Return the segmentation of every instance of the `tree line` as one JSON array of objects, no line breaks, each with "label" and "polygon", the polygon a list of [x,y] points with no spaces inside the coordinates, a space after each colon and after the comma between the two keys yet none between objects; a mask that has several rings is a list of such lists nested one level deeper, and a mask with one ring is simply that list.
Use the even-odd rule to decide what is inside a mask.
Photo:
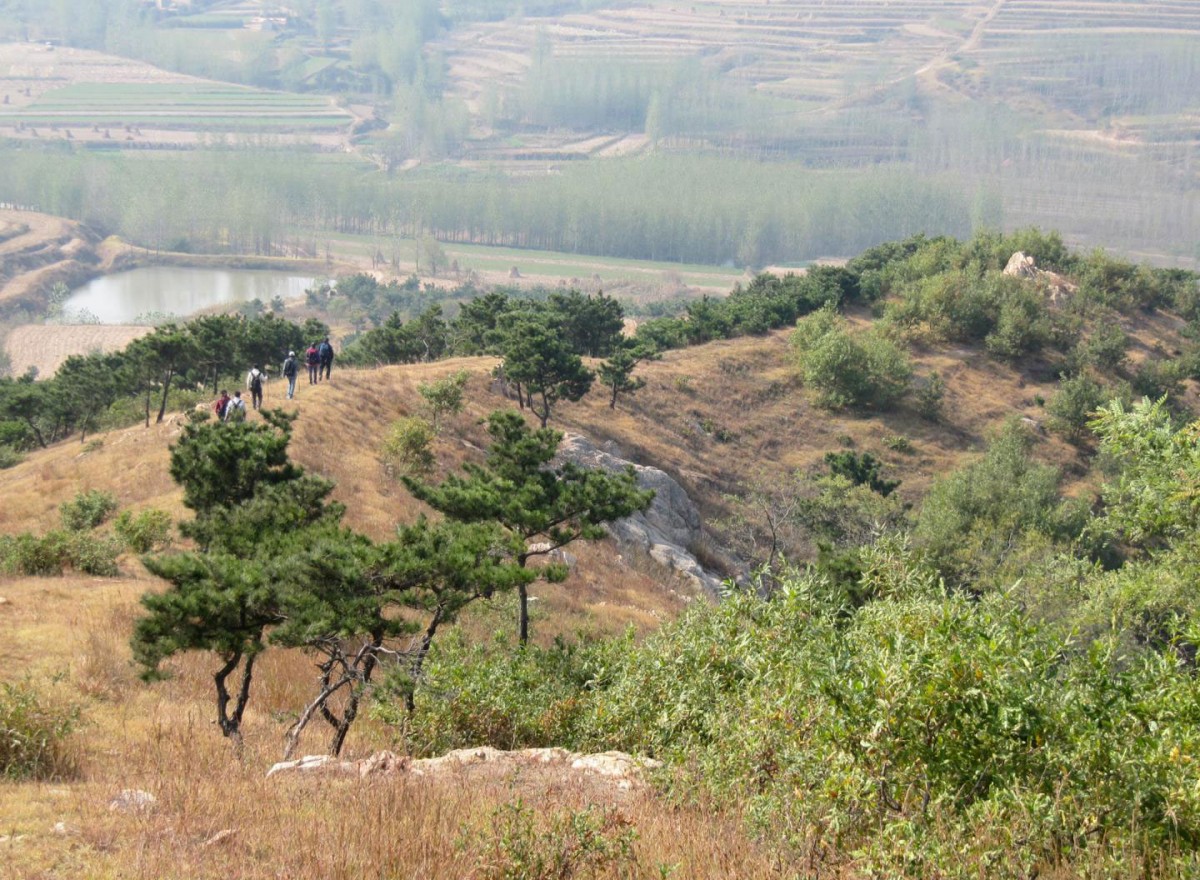
[{"label": "tree line", "polygon": [[182,324],[164,324],[115,353],[70,356],[51,378],[39,381],[33,371],[21,376],[0,378],[0,446],[18,450],[47,445],[78,433],[82,442],[87,432],[137,420],[138,400],[148,427],[156,407],[155,421],[163,421],[172,392],[217,392],[221,381],[232,379],[237,385],[250,365],[279,363],[289,350],[300,350],[328,335],[328,326],[312,319],[299,324],[268,314],[253,318],[231,315],[202,316]]},{"label": "tree line", "polygon": [[[759,267],[774,262],[796,262],[818,256],[856,253],[872,245],[925,231],[966,237],[981,222],[999,225],[1000,216],[973,217],[972,197],[957,180],[894,166],[856,172],[818,171],[797,163],[760,164],[712,157],[654,157],[565,164],[555,175],[517,178],[498,173],[417,171],[393,178],[340,157],[283,151],[202,150],[147,162],[136,156],[100,156],[66,146],[52,148],[0,145],[0,199],[81,221],[154,249],[315,256],[325,251],[329,232],[371,236],[385,247],[395,237],[570,252],[615,257]],[[192,210],[176,210],[184,197]]]}]

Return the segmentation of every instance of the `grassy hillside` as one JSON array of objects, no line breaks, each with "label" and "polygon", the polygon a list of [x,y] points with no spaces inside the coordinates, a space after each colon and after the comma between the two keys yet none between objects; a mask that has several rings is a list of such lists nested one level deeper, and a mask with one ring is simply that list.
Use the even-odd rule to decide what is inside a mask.
[{"label": "grassy hillside", "polygon": [[[856,341],[884,332],[904,342],[918,389],[936,372],[946,384],[937,418],[921,411],[915,393],[891,406],[830,409],[802,372],[789,328],[683,346],[638,367],[647,385],[610,408],[602,393],[558,406],[550,423],[670,472],[700,506],[707,528],[694,549],[706,564],[735,573],[756,559],[746,533],[763,528],[761,499],[790,493],[820,517],[886,516],[918,550],[849,530],[825,542],[811,518],[789,526],[786,555],[817,566],[770,601],[744,594],[717,611],[648,558],[607,541],[570,547],[576,562],[563,583],[534,585],[534,648],[513,658],[513,601],[478,602],[434,655],[430,690],[410,723],[394,727],[395,711],[360,719],[346,752],[468,744],[522,745],[552,732],[577,747],[647,750],[672,762],[659,788],[627,793],[534,772],[460,780],[410,779],[382,782],[263,778],[315,677],[311,656],[274,648],[259,663],[240,762],[212,724],[212,656],[172,658],[170,680],[145,685],[130,661],[129,641],[141,593],[165,589],[127,552],[117,577],[8,575],[0,585],[0,639],[10,669],[5,700],[29,685],[49,715],[77,705],[83,724],[57,757],[58,776],[44,782],[4,782],[0,797],[14,876],[179,877],[240,876],[505,876],[540,876],[531,864],[553,854],[596,859],[598,876],[783,877],[815,865],[851,877],[999,864],[1005,877],[1050,864],[1062,877],[1081,876],[1111,857],[1121,877],[1156,843],[1127,829],[1144,817],[1171,852],[1148,872],[1161,877],[1189,864],[1192,849],[1156,807],[1167,777],[1188,781],[1187,653],[1191,648],[1185,505],[1168,491],[1162,507],[1185,524],[1140,537],[1127,501],[1098,487],[1117,478],[1097,468],[1097,437],[1062,429],[1053,414],[1066,377],[1092,377],[1112,394],[1164,382],[1180,423],[1197,407],[1188,311],[1196,280],[1057,251],[1055,238],[1025,234],[1058,272],[1021,283],[995,269],[1012,242],[910,240],[852,262],[860,296],[845,302],[845,334]],[[435,440],[435,479],[483,457],[486,414],[515,405],[492,379],[496,358],[480,357],[363,369],[334,368],[333,382],[299,387],[291,454],[304,468],[333,480],[349,526],[379,540],[423,510],[383,466],[380,449],[395,420],[423,412],[419,384],[467,371],[466,404]],[[187,513],[166,467],[188,416],[175,411],[162,423],[57,443],[0,472],[0,534],[50,531],[64,508],[83,489],[113,493],[121,510]],[[827,452],[870,454],[899,485],[887,503],[828,481]],[[1130,733],[1135,781],[1081,746],[1144,718],[1169,727],[1173,753]],[[1087,803],[1039,800],[1046,777],[1073,767],[1083,787],[1105,778],[1103,816],[1089,819]],[[971,704],[971,724],[913,747],[940,707]],[[941,751],[982,736],[1007,762],[981,782],[979,755]],[[143,815],[108,810],[109,800],[126,787],[153,792],[158,806]],[[867,735],[878,720],[877,750],[846,747],[833,721]],[[743,319],[771,280],[761,279],[724,306]],[[1023,336],[995,305],[1037,303]],[[1087,536],[1063,496],[1075,496],[1100,511]],[[860,673],[894,714],[875,718],[875,702],[855,703]],[[1024,724],[1037,724],[1053,747],[1030,747]],[[988,789],[988,800],[962,799],[963,778]],[[990,820],[994,833],[967,840],[962,829]],[[987,700],[961,684],[964,669],[979,677]],[[266,405],[284,405],[281,382],[268,383]],[[845,822],[853,853],[823,823]],[[1005,840],[1016,832],[1036,841],[1036,853]],[[953,693],[952,700],[911,703],[911,695]],[[1121,658],[1077,651],[1076,637]],[[599,828],[593,837],[563,838],[565,828]],[[1120,359],[1105,332],[1121,329]],[[825,681],[826,661],[849,671]],[[1105,836],[1095,839],[1084,825],[1104,822]],[[536,806],[529,825],[513,804]],[[988,512],[1002,494],[1013,509]],[[681,322],[698,329],[700,309]],[[303,751],[322,746],[311,731]]]}]

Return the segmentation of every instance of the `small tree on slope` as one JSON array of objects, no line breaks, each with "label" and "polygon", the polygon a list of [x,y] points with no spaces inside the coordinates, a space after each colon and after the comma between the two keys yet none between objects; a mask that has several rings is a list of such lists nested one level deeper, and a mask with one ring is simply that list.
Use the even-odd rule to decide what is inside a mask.
[{"label": "small tree on slope", "polygon": [[[604,536],[603,524],[647,508],[653,499],[653,491],[638,489],[632,468],[616,474],[567,463],[551,465],[563,434],[547,428],[531,429],[519,413],[500,411],[490,415],[488,430],[493,440],[484,465],[466,464],[463,475],[452,475],[436,487],[408,477],[403,480],[413,494],[452,519],[464,522],[498,522],[518,541],[514,560],[523,569],[531,559],[580,539],[597,539]],[[520,644],[528,642],[528,583],[518,583]],[[564,573],[552,566],[540,571],[550,578]]]}]

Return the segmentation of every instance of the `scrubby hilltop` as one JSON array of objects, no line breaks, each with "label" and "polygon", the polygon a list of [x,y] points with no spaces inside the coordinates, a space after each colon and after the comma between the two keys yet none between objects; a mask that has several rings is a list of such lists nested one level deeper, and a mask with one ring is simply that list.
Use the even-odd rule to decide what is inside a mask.
[{"label": "scrubby hilltop", "polygon": [[[634,338],[661,350],[634,370],[644,387],[555,402],[549,423],[596,448],[668,474],[699,509],[704,527],[683,547],[713,574],[737,580],[721,604],[638,548],[608,540],[566,547],[564,580],[533,585],[534,644],[515,652],[510,597],[474,603],[457,626],[439,635],[410,715],[398,691],[384,689],[346,742],[353,758],[386,748],[423,755],[466,746],[626,749],[666,761],[655,782],[685,795],[671,807],[652,788],[619,795],[539,769],[505,778],[480,773],[469,797],[450,780],[402,776],[385,782],[263,777],[313,686],[313,655],[272,647],[258,661],[239,763],[212,724],[213,657],[194,652],[169,661],[172,680],[143,685],[128,659],[139,595],[166,590],[128,548],[162,540],[150,511],[189,517],[169,472],[170,451],[197,417],[194,392],[170,398],[161,423],[115,429],[48,443],[1,472],[0,547],[11,570],[67,563],[67,575],[10,574],[0,589],[0,631],[13,669],[3,695],[6,725],[46,719],[45,760],[9,772],[54,778],[0,788],[16,871],[143,877],[227,875],[231,860],[245,876],[544,876],[550,863],[564,876],[780,877],[819,867],[852,875],[996,872],[1011,877],[1052,865],[1065,876],[1169,852],[1149,873],[1166,877],[1193,865],[1194,595],[1189,578],[1193,513],[1171,483],[1194,489],[1194,407],[1196,278],[1068,252],[1055,237],[1030,232],[964,241],[918,238],[873,249],[844,267],[789,277],[760,276],[722,300],[701,300],[679,316],[643,321]],[[288,453],[309,472],[332,480],[348,527],[379,542],[429,511],[396,478],[412,461],[399,454],[430,413],[430,385],[462,376],[463,408],[441,413],[424,478],[435,482],[483,459],[492,440],[482,420],[534,394],[503,337],[479,338],[499,353],[425,361],[437,328],[429,313],[384,324],[344,347],[331,379],[284,400],[282,382],[268,382],[265,403],[296,410]],[[31,412],[27,385],[5,385],[6,422],[83,418],[60,409]],[[539,310],[604,299],[512,302],[519,323],[546,319]],[[354,368],[354,349],[416,362]],[[75,523],[51,543],[33,538],[60,529],[65,509]],[[75,706],[86,724],[66,739]],[[1088,420],[1103,406],[1107,415],[1094,434]],[[123,519],[87,529],[112,514],[108,495]],[[311,729],[302,748],[322,746]]]}]

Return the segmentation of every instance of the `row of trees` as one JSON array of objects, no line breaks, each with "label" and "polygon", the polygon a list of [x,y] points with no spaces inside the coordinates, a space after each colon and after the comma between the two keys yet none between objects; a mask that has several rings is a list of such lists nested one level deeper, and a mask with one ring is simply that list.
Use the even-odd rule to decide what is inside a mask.
[{"label": "row of trees", "polygon": [[239,741],[258,658],[271,645],[301,649],[318,656],[318,688],[288,732],[285,753],[289,756],[309,722],[318,715],[332,727],[331,753],[339,753],[367,692],[384,676],[393,692],[401,692],[410,710],[426,656],[440,628],[450,625],[468,604],[516,589],[520,597],[519,637],[522,645],[529,639],[528,585],[538,578],[562,579],[565,567],[532,563],[574,540],[602,537],[602,524],[647,507],[654,493],[638,489],[632,471],[611,473],[552,463],[562,436],[555,431],[531,429],[517,412],[497,412],[488,419],[492,443],[485,460],[437,486],[406,479],[412,492],[446,517],[398,528],[395,539],[378,544],[340,524],[345,507],[327,499],[334,485],[290,462],[287,453],[293,416],[273,409],[260,421],[222,425],[190,423],[171,454],[171,475],[184,489],[184,504],[196,514],[180,528],[197,549],[146,558],[148,569],[171,584],[167,592],[148,592],[142,600],[148,614],[138,622],[133,639],[134,654],[151,678],[160,675],[163,662],[177,653],[200,650],[217,654],[221,664],[214,675],[218,721],[223,734]]},{"label": "row of trees", "polygon": [[[1000,223],[999,217],[973,218],[971,198],[954,179],[920,176],[896,165],[852,173],[820,171],[795,163],[760,164],[707,157],[663,157],[568,164],[559,175],[515,178],[493,173],[444,174],[418,170],[392,179],[339,157],[248,149],[200,150],[146,162],[140,156],[97,156],[70,148],[0,145],[0,199],[83,221],[153,248],[184,243],[197,250],[269,253],[319,252],[325,232],[368,234],[382,241],[431,235],[444,243],[462,242],[680,262],[758,266],[771,262],[793,262],[821,255],[856,253],[872,245],[925,230],[967,236],[976,222]],[[192,209],[181,213],[176,208],[185,197]]]},{"label": "row of trees", "polygon": [[[251,365],[278,364],[290,349],[299,351],[328,335],[328,327],[314,320],[299,324],[268,314],[251,319],[233,315],[202,316],[181,325],[167,323],[115,353],[70,356],[50,380],[38,381],[32,372],[21,377],[0,379],[0,444],[21,449],[34,444],[44,446],[78,432],[82,441],[87,432],[109,424],[109,411],[141,397],[146,425],[150,424],[153,407],[157,405],[156,421],[163,421],[172,391],[211,389],[215,395],[222,378],[234,377],[237,384]],[[115,418],[128,418],[132,410],[122,408]]]}]

